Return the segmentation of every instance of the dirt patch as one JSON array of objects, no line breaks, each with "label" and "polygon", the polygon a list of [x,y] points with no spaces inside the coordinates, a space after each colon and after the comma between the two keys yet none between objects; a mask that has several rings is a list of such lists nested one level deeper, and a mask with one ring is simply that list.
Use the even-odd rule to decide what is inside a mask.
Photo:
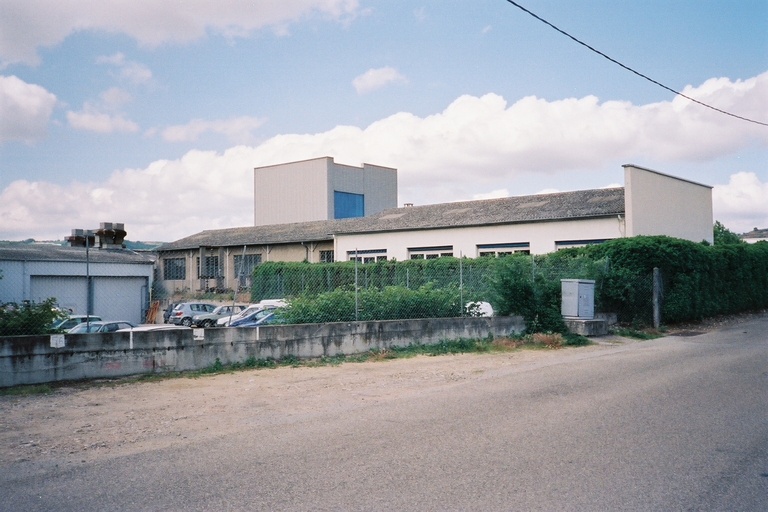
[{"label": "dirt patch", "polygon": [[179,378],[145,383],[91,385],[84,387],[61,387],[48,395],[0,396],[0,464],[46,459],[72,463],[188,443],[262,425],[305,420],[314,416],[394,399],[414,393],[424,393],[471,379],[483,379],[514,366],[521,369],[533,368],[567,352],[605,349],[597,345],[573,350],[524,350],[510,353],[476,354],[431,357],[425,356],[376,362],[352,363],[326,367],[284,367],[254,370],[194,378]]}]

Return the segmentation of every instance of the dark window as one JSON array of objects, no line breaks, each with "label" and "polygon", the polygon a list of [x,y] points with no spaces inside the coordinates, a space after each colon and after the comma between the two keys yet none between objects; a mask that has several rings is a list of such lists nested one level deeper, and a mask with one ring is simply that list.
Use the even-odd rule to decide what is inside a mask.
[{"label": "dark window", "polygon": [[246,254],[243,261],[243,255],[234,255],[233,264],[234,262],[234,277],[239,279],[239,286],[244,287],[248,287],[252,276],[253,269],[261,263],[262,259],[262,254]]},{"label": "dark window", "polygon": [[205,259],[205,265],[204,272],[205,273],[201,274],[200,263],[200,259],[198,256],[196,260],[197,266],[197,278],[199,279],[214,278],[219,277],[219,260],[218,256],[206,256]]},{"label": "dark window", "polygon": [[424,254],[411,254],[410,259],[424,259]]},{"label": "dark window", "polygon": [[163,260],[163,280],[182,280],[186,279],[186,258],[171,258]]},{"label": "dark window", "polygon": [[364,196],[361,194],[357,194],[344,192],[334,191],[334,218],[339,219],[364,216]]},{"label": "dark window", "polygon": [[332,250],[321,250],[320,253],[320,261],[322,262],[331,263],[329,262],[334,262],[334,251]]},{"label": "dark window", "polygon": [[387,256],[377,256],[376,259],[376,261],[387,261]]}]

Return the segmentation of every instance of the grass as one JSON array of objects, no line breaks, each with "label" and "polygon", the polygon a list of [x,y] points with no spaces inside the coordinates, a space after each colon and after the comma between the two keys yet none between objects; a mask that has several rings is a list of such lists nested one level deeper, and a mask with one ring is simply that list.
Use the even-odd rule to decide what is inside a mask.
[{"label": "grass", "polygon": [[612,334],[635,339],[644,340],[656,339],[663,336],[663,333],[654,329],[648,329],[642,330],[626,327],[620,327],[612,330]]},{"label": "grass", "polygon": [[7,388],[0,388],[0,395],[25,395],[49,393],[60,387],[87,387],[114,386],[120,384],[155,382],[176,378],[195,378],[250,369],[264,369],[281,367],[312,367],[335,366],[344,363],[372,362],[414,357],[419,355],[434,356],[467,353],[490,353],[511,352],[519,350],[537,350],[556,349],[568,346],[583,346],[592,344],[586,337],[572,334],[535,333],[516,337],[503,337],[495,338],[490,335],[482,339],[471,339],[443,340],[434,344],[415,343],[405,347],[392,347],[384,349],[373,349],[359,354],[327,356],[305,360],[301,360],[292,355],[288,355],[280,359],[258,359],[253,356],[248,357],[245,361],[225,364],[218,358],[210,365],[199,370],[180,372],[157,373],[133,376],[119,379],[58,382],[48,384],[16,386]]},{"label": "grass", "polygon": [[21,396],[37,394],[44,394],[51,393],[53,390],[52,386],[48,384],[37,384],[33,385],[22,385],[5,388],[0,388],[0,396]]}]

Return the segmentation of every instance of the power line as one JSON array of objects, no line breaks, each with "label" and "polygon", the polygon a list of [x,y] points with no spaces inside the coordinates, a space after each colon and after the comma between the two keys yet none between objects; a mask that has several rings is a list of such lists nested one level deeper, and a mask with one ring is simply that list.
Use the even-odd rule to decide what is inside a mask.
[{"label": "power line", "polygon": [[768,123],[762,122],[737,115],[718,108],[688,96],[649,77],[624,64],[589,45],[561,29],[512,0],[506,0],[511,4],[564,35],[595,53],[646,80],[663,88],[673,93],[705,107],[729,116],[752,123],[768,127]]}]

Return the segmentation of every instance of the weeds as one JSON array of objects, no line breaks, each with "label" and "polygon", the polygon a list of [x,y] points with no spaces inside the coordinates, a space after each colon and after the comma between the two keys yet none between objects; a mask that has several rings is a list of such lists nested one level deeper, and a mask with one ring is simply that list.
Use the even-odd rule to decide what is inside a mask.
[{"label": "weeds", "polygon": [[0,396],[23,396],[37,394],[47,394],[53,392],[53,388],[47,384],[38,384],[36,385],[23,385],[6,388],[0,388]]},{"label": "weeds", "polygon": [[612,334],[642,340],[647,340],[654,339],[664,336],[661,332],[651,329],[644,330],[640,330],[632,328],[617,328],[612,330]]}]

